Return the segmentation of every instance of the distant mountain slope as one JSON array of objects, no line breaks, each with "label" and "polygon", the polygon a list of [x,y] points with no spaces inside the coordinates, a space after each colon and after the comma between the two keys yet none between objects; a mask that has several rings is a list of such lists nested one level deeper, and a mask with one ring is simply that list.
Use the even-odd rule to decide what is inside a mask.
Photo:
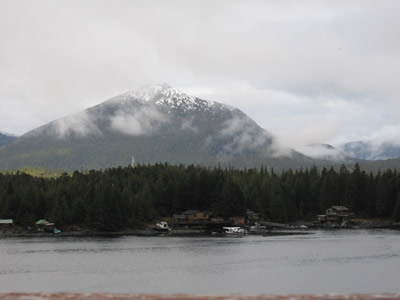
[{"label": "distant mountain slope", "polygon": [[355,142],[352,142],[345,144],[340,147],[345,153],[351,156],[359,159],[368,160],[383,160],[396,158],[400,158],[400,146],[398,146],[388,142],[377,144],[379,143],[375,143],[368,141],[359,141]]},{"label": "distant mountain slope", "polygon": [[16,140],[18,138],[14,135],[3,132],[0,132],[0,147],[4,146]]},{"label": "distant mountain slope", "polygon": [[216,102],[207,101],[187,95],[167,85],[152,85],[117,96],[100,104],[73,115],[53,121],[26,134],[13,143],[0,149],[0,169],[13,169],[25,167],[41,167],[49,169],[64,170],[103,168],[129,164],[133,156],[138,163],[144,163],[199,164],[213,166],[220,164],[224,166],[244,167],[267,166],[277,168],[296,168],[313,164],[313,160],[295,151],[286,149],[283,153],[276,145],[273,136],[259,126],[241,111],[233,107]]},{"label": "distant mountain slope", "polygon": [[328,162],[337,163],[350,163],[358,161],[349,155],[331,145],[327,144],[311,144],[306,146],[298,147],[297,150],[302,153],[317,160],[320,160]]}]

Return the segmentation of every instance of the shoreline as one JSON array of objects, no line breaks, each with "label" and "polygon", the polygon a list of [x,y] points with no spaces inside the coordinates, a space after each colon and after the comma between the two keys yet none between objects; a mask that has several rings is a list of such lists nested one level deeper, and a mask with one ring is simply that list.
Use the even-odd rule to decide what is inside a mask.
[{"label": "shoreline", "polygon": [[170,237],[201,236],[210,236],[207,232],[196,230],[180,230],[169,232],[158,232],[151,229],[130,229],[119,231],[99,231],[87,229],[88,230],[75,230],[77,231],[70,230],[62,231],[59,233],[48,232],[32,231],[17,231],[13,230],[0,232],[0,238],[41,238],[50,237],[55,238],[78,237],[121,237],[125,236],[152,237],[161,236]]},{"label": "shoreline", "polygon": [[[122,237],[126,236],[149,237],[212,237],[211,232],[195,229],[173,229],[168,232],[158,232],[151,229],[128,229],[120,231],[99,231],[91,229],[77,230],[66,230],[59,233],[36,231],[30,231],[19,228],[0,228],[0,239],[7,238],[50,238],[87,237]],[[400,223],[384,223],[379,224],[373,223],[374,224],[368,223],[368,225],[364,224],[360,226],[356,226],[352,228],[318,228],[318,227],[303,229],[278,229],[266,230],[255,233],[248,233],[248,235],[257,235],[266,237],[273,236],[306,235],[312,234],[319,230],[380,230],[400,230]]]}]

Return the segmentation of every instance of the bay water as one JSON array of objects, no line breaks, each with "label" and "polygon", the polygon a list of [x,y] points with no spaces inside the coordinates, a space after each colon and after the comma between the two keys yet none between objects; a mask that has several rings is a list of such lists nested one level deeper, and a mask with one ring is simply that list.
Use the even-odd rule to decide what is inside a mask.
[{"label": "bay water", "polygon": [[0,238],[0,292],[105,292],[128,293],[181,293],[204,294],[243,294],[248,295],[302,293],[400,293],[400,232],[387,230],[336,230],[334,231],[317,231],[310,235],[265,237],[259,236],[246,236],[242,238],[226,237],[139,237],[129,236],[113,238],[100,237],[86,238],[81,237],[43,238]]}]

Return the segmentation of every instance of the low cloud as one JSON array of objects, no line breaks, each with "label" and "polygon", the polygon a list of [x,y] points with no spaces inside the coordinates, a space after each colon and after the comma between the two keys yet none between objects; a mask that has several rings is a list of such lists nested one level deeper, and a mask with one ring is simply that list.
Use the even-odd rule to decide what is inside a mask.
[{"label": "low cloud", "polygon": [[46,135],[54,136],[59,139],[63,139],[72,136],[84,137],[92,134],[96,135],[100,135],[103,133],[101,131],[95,123],[95,117],[84,111],[59,119],[54,121],[49,124],[43,129],[39,128],[30,134],[43,133],[42,129]]},{"label": "low cloud", "polygon": [[[400,34],[399,1],[331,1],[327,3],[319,1],[273,1],[158,1],[156,11],[152,1],[40,1],[40,5],[30,0],[0,1],[0,36],[5,42],[0,49],[0,100],[2,107],[0,114],[0,129],[20,134],[71,112],[86,108],[136,86],[167,81],[174,86],[188,89],[193,95],[238,106],[263,127],[278,136],[289,146],[316,142],[339,143],[357,138],[386,124],[400,121],[400,86],[397,79],[400,75]],[[341,97],[348,110],[346,114],[322,107],[320,95]],[[375,108],[363,101],[365,97],[375,97]],[[129,123],[135,123],[122,117],[116,123]],[[357,102],[362,109],[348,107]],[[233,88],[240,84],[246,86],[238,91]],[[174,35],[167,35],[160,31],[160,27]],[[308,120],[318,126],[302,124]],[[382,108],[382,103],[387,103],[387,108]],[[177,44],[184,45],[177,51]]]},{"label": "low cloud", "polygon": [[398,157],[398,153],[400,145],[400,125],[388,125],[370,134],[363,137],[358,141],[348,144],[341,145],[340,147],[344,149],[348,155],[356,157],[362,155],[363,158],[371,160],[382,159],[387,159],[391,158]]},{"label": "low cloud", "polygon": [[118,111],[111,119],[111,128],[116,131],[121,132],[128,135],[136,136],[155,133],[165,123],[169,121],[169,118],[154,107],[145,107],[145,108],[131,112]]},{"label": "low cloud", "polygon": [[389,125],[387,126],[383,126],[382,128],[368,136],[366,136],[364,140],[371,143],[373,145],[377,147],[385,143],[397,146],[400,146],[400,125]]},{"label": "low cloud", "polygon": [[321,159],[331,161],[337,162],[340,161],[345,161],[348,156],[346,154],[339,150],[329,145],[323,144],[312,144],[314,145],[309,145],[297,147],[296,150],[307,156],[317,159]]},{"label": "low cloud", "polygon": [[200,132],[199,131],[199,128],[195,125],[193,124],[194,120],[192,119],[184,119],[182,122],[181,129],[186,130],[190,130],[196,133]]},{"label": "low cloud", "polygon": [[[262,150],[272,152],[276,151],[273,145],[273,137],[263,130],[255,123],[250,119],[244,116],[236,116],[224,122],[223,127],[220,131],[217,138],[226,139],[227,143],[223,147],[222,151],[217,155],[231,157],[249,151]],[[212,142],[209,138],[207,142]]]}]

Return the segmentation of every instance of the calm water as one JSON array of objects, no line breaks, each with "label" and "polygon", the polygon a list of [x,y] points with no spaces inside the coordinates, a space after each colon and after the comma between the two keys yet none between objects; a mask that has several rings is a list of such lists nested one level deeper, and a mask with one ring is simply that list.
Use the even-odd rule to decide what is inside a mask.
[{"label": "calm water", "polygon": [[159,293],[205,293],[212,294],[229,293],[255,294],[266,293],[307,293],[400,292],[400,232],[390,231],[322,231],[310,236],[269,237],[249,236],[242,238],[205,238],[137,237],[105,238],[19,239],[0,239],[0,291],[40,291],[119,292],[140,293],[144,292]]}]

